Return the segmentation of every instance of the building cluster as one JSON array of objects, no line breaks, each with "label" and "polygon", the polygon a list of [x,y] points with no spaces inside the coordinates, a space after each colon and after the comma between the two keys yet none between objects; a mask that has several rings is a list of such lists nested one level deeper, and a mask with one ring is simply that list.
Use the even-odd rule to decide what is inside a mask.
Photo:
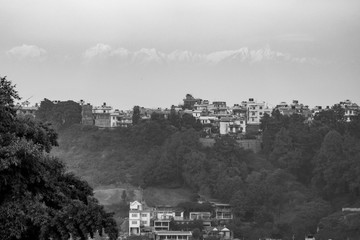
[{"label": "building cluster", "polygon": [[30,103],[29,101],[25,101],[21,103],[17,103],[15,106],[16,111],[17,115],[24,115],[31,116],[35,118],[37,110],[38,110],[39,106],[38,104],[35,104],[35,106],[30,106],[29,107]]},{"label": "building cluster", "polygon": [[[135,201],[130,203],[129,218],[129,236],[135,235],[139,236],[141,235],[148,236],[156,240],[189,240],[192,236],[192,230],[191,224],[195,222],[202,224],[203,232],[203,237],[212,236],[217,237],[220,239],[232,239],[232,232],[226,227],[226,223],[233,218],[231,207],[230,204],[212,203],[213,208],[212,212],[191,212],[185,215],[184,210],[176,207],[164,206],[160,206],[153,208],[146,207],[146,204]],[[181,226],[181,230],[174,230],[171,224]]]},{"label": "building cluster", "polygon": [[[308,120],[312,120],[316,113],[330,109],[329,107],[322,108],[321,106],[316,106],[312,108],[299,102],[298,100],[294,100],[289,104],[285,102],[280,103],[274,107],[270,107],[266,102],[261,101],[257,101],[253,98],[249,98],[248,100],[228,107],[225,101],[216,101],[212,102],[193,97],[191,94],[187,94],[183,100],[183,104],[178,106],[173,106],[171,110],[158,108],[155,109],[139,107],[141,120],[148,120],[155,113],[165,119],[169,117],[172,110],[180,115],[187,114],[191,115],[204,126],[204,130],[208,136],[213,135],[215,129],[217,134],[224,135],[228,134],[241,137],[248,133],[257,133],[261,122],[261,118],[266,114],[270,115],[275,108],[283,115],[299,114],[303,116]],[[94,125],[103,128],[128,127],[132,125],[132,120],[133,110],[122,110],[114,109],[105,103],[100,106],[95,106],[80,100],[82,120],[82,124],[87,125]],[[337,105],[344,109],[344,116],[346,121],[351,121],[352,118],[360,113],[360,106],[348,100],[344,100]],[[29,114],[35,116],[39,105],[29,106],[29,102],[26,101],[16,106],[17,114]]]},{"label": "building cluster", "polygon": [[[194,98],[191,94],[187,94],[184,100],[184,112],[191,114],[204,125],[207,131],[206,126],[217,127],[219,130],[220,135],[232,134],[243,135],[246,133],[256,133],[259,129],[262,117],[267,113],[270,117],[274,109],[277,110],[283,115],[289,116],[293,114],[298,114],[303,116],[307,121],[311,121],[317,112],[324,111],[331,109],[327,106],[325,109],[318,105],[310,109],[308,105],[301,104],[298,100],[294,100],[289,104],[285,102],[282,102],[274,107],[270,107],[266,102],[261,101],[257,101],[250,97],[248,101],[243,101],[239,104],[235,104],[231,107],[227,106],[225,101],[214,101],[211,105],[208,100],[203,100],[199,98]],[[352,118],[360,113],[360,106],[348,100],[340,102],[338,105],[344,110],[344,118],[348,123]]]},{"label": "building cluster", "polygon": [[117,109],[113,110],[112,106],[108,106],[104,101],[103,105],[94,107],[90,104],[85,104],[81,101],[80,103],[82,108],[82,113],[81,111],[82,119],[82,125],[94,125],[102,128],[123,127],[127,127],[132,125],[132,116],[131,111],[121,111]]},{"label": "building cluster", "polygon": [[266,114],[270,115],[273,109],[266,104],[268,103],[256,101],[252,98],[247,101],[242,101],[241,104],[236,104],[231,107],[227,106],[225,101],[215,101],[211,103],[207,100],[196,98],[189,94],[187,94],[184,100],[184,112],[190,114],[198,120],[204,125],[206,131],[210,132],[214,127],[218,129],[220,135],[232,134],[239,135],[244,135],[247,131],[258,130],[259,128],[261,118]]}]

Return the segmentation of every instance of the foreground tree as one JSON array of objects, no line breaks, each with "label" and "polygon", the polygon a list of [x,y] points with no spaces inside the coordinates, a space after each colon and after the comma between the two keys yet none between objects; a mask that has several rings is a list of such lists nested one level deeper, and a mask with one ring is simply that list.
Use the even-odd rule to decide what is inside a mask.
[{"label": "foreground tree", "polygon": [[74,238],[87,239],[89,235],[93,237],[96,232],[102,233],[103,231],[109,235],[110,239],[116,239],[118,232],[112,214],[106,213],[93,196],[92,189],[86,182],[82,181],[72,174],[67,172],[63,163],[49,155],[52,146],[57,145],[57,135],[49,126],[39,122],[35,122],[27,118],[17,118],[14,106],[14,100],[20,99],[11,82],[4,77],[0,81],[0,235],[4,240],[23,239],[67,239],[71,236]]}]

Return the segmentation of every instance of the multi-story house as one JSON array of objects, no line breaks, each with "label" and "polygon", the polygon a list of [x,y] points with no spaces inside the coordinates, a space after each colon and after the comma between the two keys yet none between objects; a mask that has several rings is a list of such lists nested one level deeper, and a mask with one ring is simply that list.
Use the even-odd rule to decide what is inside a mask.
[{"label": "multi-story house", "polygon": [[229,220],[233,219],[232,209],[230,204],[218,203],[213,203],[213,205],[215,213],[215,218],[219,220]]},{"label": "multi-story house", "polygon": [[184,108],[186,109],[190,109],[190,110],[194,109],[194,105],[197,104],[201,104],[202,100],[203,99],[198,98],[194,98],[191,94],[187,94],[185,98],[186,99],[183,99],[184,104]]},{"label": "multi-story house", "polygon": [[209,212],[190,212],[189,215],[189,219],[192,220],[201,220],[203,222],[203,226],[206,227],[210,227],[211,225],[211,213]]},{"label": "multi-story house", "polygon": [[110,113],[110,126],[113,127],[127,127],[132,125],[132,118],[131,116],[127,116],[124,112],[117,109],[115,109],[115,111]]},{"label": "multi-story house", "polygon": [[259,125],[261,119],[264,115],[265,114],[271,115],[271,113],[272,109],[268,107],[266,103],[264,102],[257,102],[252,98],[250,98],[248,102],[242,102],[243,106],[247,108],[247,124],[252,125]]},{"label": "multi-story house", "polygon": [[130,203],[129,218],[129,235],[139,235],[143,234],[142,229],[150,228],[151,224],[151,215],[152,211],[149,209],[144,209],[142,204],[137,201],[135,201]]},{"label": "multi-story house", "polygon": [[111,127],[111,123],[110,112],[112,109],[112,107],[111,106],[107,106],[105,102],[102,106],[96,107],[93,108],[94,124],[96,126],[103,128]]},{"label": "multi-story house", "polygon": [[246,130],[246,120],[245,118],[235,117],[222,117],[219,122],[219,129],[220,135],[233,134],[244,134]]},{"label": "multi-story house", "polygon": [[193,110],[192,112],[192,116],[197,119],[200,119],[201,115],[202,117],[203,111],[201,110]]},{"label": "multi-story house", "polygon": [[226,103],[227,102],[221,101],[216,101],[214,102],[213,103],[213,113],[216,115],[224,115],[228,114]]},{"label": "multi-story house", "polygon": [[209,116],[201,116],[199,117],[200,123],[204,124],[202,125],[207,124],[214,124],[215,122],[218,118],[216,116],[212,115],[207,115]]},{"label": "multi-story house", "polygon": [[208,109],[210,105],[208,100],[203,100],[199,103],[195,103],[194,106],[194,110],[198,110],[206,112]]},{"label": "multi-story house", "polygon": [[282,102],[275,107],[275,109],[279,110],[279,112],[283,115],[289,116],[293,114],[299,114],[305,117],[305,119],[310,119],[312,116],[312,112],[307,105],[299,104],[298,100],[292,100],[294,101],[290,104],[285,103],[287,102]]},{"label": "multi-story house", "polygon": [[360,108],[356,103],[352,103],[350,100],[346,100],[342,102],[340,102],[340,106],[345,110],[344,114],[345,120],[346,122],[350,122],[353,117],[359,114],[360,110]]},{"label": "multi-story house", "polygon": [[219,131],[220,135],[225,135],[230,133],[231,132],[230,129],[230,124],[233,123],[231,117],[222,117],[219,122]]},{"label": "multi-story house", "polygon": [[238,117],[245,118],[246,120],[247,108],[243,106],[238,105],[240,104],[235,104],[231,109],[233,115]]},{"label": "multi-story house", "polygon": [[154,231],[169,231],[170,229],[170,224],[171,220],[179,221],[184,219],[184,213],[182,210],[178,209],[168,206],[157,206],[154,215]]}]

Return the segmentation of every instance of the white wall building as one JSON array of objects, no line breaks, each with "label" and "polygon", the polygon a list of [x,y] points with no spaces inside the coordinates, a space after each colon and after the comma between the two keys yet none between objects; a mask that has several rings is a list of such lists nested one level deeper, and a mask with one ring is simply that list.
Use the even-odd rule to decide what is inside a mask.
[{"label": "white wall building", "polygon": [[222,117],[220,120],[219,127],[220,125],[219,131],[221,135],[225,135],[231,133],[236,134],[240,133],[244,134],[246,131],[246,121],[244,118],[236,117]]},{"label": "white wall building", "polygon": [[190,231],[160,231],[155,233],[155,240],[190,240],[192,237],[192,232]]},{"label": "white wall building", "polygon": [[149,210],[143,209],[143,205],[137,201],[135,201],[130,203],[129,218],[129,235],[141,235],[141,229],[144,227],[150,227],[151,221],[150,223],[151,217],[151,211]]},{"label": "white wall building", "polygon": [[253,100],[255,99],[251,98],[250,98],[248,102],[244,102],[241,104],[245,104],[247,109],[247,124],[250,124],[259,125],[261,119],[264,115],[266,113],[269,115],[271,115],[272,109],[268,107],[266,103],[264,102],[258,102]]}]

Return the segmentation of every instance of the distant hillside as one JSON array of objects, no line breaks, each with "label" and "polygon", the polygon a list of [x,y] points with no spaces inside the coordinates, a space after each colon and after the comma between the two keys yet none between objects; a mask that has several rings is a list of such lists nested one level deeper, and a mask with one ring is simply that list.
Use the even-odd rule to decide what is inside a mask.
[{"label": "distant hillside", "polygon": [[184,188],[173,188],[153,187],[149,187],[144,190],[143,195],[144,195],[144,199],[148,206],[153,207],[159,205],[164,205],[177,206],[179,203],[184,202],[188,202],[193,200],[194,194],[190,189]]},{"label": "distant hillside", "polygon": [[[215,198],[222,202],[231,204],[235,218],[232,224],[227,225],[234,233],[237,238],[257,239],[269,236],[280,236],[285,239],[316,232],[321,221],[325,223],[332,222],[332,217],[328,221],[326,217],[338,211],[344,206],[351,206],[359,199],[360,187],[358,179],[360,168],[358,163],[360,158],[360,117],[349,123],[338,119],[337,107],[315,117],[314,122],[310,124],[300,115],[284,116],[277,112],[270,116],[264,117],[263,123],[262,150],[258,153],[242,148],[236,140],[230,136],[222,136],[213,140],[209,146],[199,141],[200,133],[192,128],[177,128],[168,121],[157,119],[139,123],[133,127],[101,130],[95,127],[75,125],[59,132],[59,146],[52,153],[62,159],[67,165],[69,170],[86,180],[96,189],[95,194],[102,204],[106,204],[108,210],[117,211],[118,223],[129,214],[127,203],[135,198],[128,197],[126,201],[121,202],[123,189],[143,189],[143,197],[149,206],[162,205],[176,205],[181,202],[192,201],[195,193]],[[351,225],[351,235],[360,232],[359,227]],[[339,229],[345,231],[348,227],[339,221]]]}]

